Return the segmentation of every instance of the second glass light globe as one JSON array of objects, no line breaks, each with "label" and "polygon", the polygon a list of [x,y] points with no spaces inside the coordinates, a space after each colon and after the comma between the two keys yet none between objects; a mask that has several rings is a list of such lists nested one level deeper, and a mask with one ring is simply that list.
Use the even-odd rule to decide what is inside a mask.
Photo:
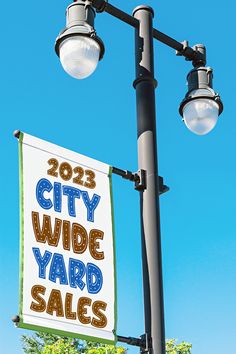
[{"label": "second glass light globe", "polygon": [[217,122],[219,113],[219,106],[214,100],[205,98],[199,98],[191,101],[186,104],[183,109],[183,119],[185,123],[189,130],[196,134],[200,135],[204,135],[210,132],[215,126]]},{"label": "second glass light globe", "polygon": [[60,48],[60,60],[63,67],[66,72],[71,76],[77,79],[83,79],[91,75],[95,70],[97,66],[99,60],[100,52],[100,47],[98,43],[93,39],[89,37],[85,36],[74,36],[66,39],[61,43]]}]

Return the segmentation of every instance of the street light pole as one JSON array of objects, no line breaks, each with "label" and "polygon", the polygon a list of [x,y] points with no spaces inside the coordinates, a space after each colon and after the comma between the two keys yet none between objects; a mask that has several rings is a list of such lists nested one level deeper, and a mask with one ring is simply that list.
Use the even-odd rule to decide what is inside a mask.
[{"label": "street light pole", "polygon": [[165,354],[164,306],[163,301],[163,292],[161,250],[160,220],[159,203],[158,169],[157,156],[155,97],[155,90],[157,83],[154,77],[153,33],[153,26],[152,21],[154,14],[153,9],[147,6],[138,6],[133,13],[134,17],[139,20],[139,26],[135,31],[136,80],[134,82],[134,86],[136,90],[137,110],[138,159],[138,163],[139,169],[145,171],[145,189],[140,194],[141,229],[142,247],[143,279],[144,302],[145,322],[145,333],[147,337],[148,353]]},{"label": "street light pole", "polygon": [[[104,52],[104,44],[96,34],[94,26],[94,19],[95,13],[92,8],[99,13],[105,12],[127,24],[135,29],[135,35],[136,79],[133,84],[136,90],[137,114],[138,146],[138,160],[139,172],[135,174],[129,171],[113,168],[113,172],[136,183],[134,188],[140,191],[141,229],[145,324],[145,334],[141,339],[117,336],[119,340],[128,344],[139,346],[142,353],[157,354],[165,354],[165,338],[162,269],[160,223],[159,195],[169,189],[163,185],[163,180],[158,174],[156,130],[155,95],[155,89],[157,85],[154,74],[153,38],[176,50],[176,54],[192,62],[194,68],[187,77],[188,85],[188,91],[180,106],[180,113],[187,127],[193,132],[200,135],[206,134],[214,128],[223,109],[223,104],[218,94],[212,88],[212,69],[206,66],[206,53],[205,48],[202,44],[189,47],[187,41],[180,42],[154,28],[152,22],[154,14],[153,9],[145,5],[141,5],[135,9],[132,16],[110,4],[107,0],[75,0],[67,9],[67,25],[57,38],[55,48],[65,70],[72,76],[79,79],[89,76],[95,69]],[[79,64],[75,68],[75,62]]]}]

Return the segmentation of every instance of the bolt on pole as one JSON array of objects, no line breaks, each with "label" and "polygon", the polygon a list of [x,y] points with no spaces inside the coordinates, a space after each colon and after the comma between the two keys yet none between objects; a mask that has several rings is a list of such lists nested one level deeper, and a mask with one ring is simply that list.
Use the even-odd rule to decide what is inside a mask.
[{"label": "bolt on pole", "polygon": [[143,279],[144,297],[145,327],[145,333],[148,338],[146,352],[154,354],[165,354],[165,340],[164,317],[162,266],[160,225],[159,196],[156,131],[155,94],[155,90],[157,83],[154,77],[153,34],[153,26],[152,21],[154,14],[152,8],[145,6],[138,6],[133,13],[134,17],[139,20],[139,26],[135,31],[136,80],[134,82],[134,86],[136,90],[137,114],[138,150],[138,168],[146,171],[146,189],[140,193],[141,230],[142,246]]}]

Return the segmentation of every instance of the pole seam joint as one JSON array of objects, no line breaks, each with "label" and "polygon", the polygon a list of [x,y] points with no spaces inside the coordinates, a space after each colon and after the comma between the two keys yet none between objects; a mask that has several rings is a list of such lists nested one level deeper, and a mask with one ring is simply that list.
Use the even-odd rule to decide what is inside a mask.
[{"label": "pole seam joint", "polygon": [[133,85],[133,86],[136,90],[136,86],[140,83],[144,82],[152,84],[154,88],[157,88],[158,84],[157,80],[155,78],[147,76],[141,76],[143,77],[138,77],[138,78],[134,80]]}]

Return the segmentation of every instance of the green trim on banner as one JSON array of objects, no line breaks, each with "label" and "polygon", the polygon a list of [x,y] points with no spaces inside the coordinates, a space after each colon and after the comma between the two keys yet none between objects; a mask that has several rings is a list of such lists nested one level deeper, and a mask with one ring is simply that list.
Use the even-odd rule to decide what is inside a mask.
[{"label": "green trim on banner", "polygon": [[109,172],[109,176],[108,174],[109,179],[110,191],[111,211],[112,223],[113,245],[113,251],[114,271],[114,286],[115,292],[114,297],[115,295],[114,310],[114,330],[115,342],[117,342],[117,297],[117,281],[116,262],[116,250],[115,233],[114,214],[114,205],[113,198],[112,179],[112,168],[110,165]]},{"label": "green trim on banner", "polygon": [[[106,339],[97,337],[89,336],[82,334],[72,332],[68,332],[52,328],[25,323],[23,311],[23,305],[24,295],[23,291],[24,281],[24,236],[24,191],[24,163],[23,149],[24,133],[20,133],[18,144],[19,158],[19,172],[20,206],[20,249],[19,272],[19,313],[20,321],[17,325],[18,328],[26,329],[43,332],[55,334],[61,336],[65,336],[73,338],[78,338],[84,340],[98,342],[112,345],[116,345],[117,339],[116,331],[117,329],[117,284],[116,261],[115,234],[114,219],[113,194],[112,191],[112,169],[110,166],[108,175],[109,181],[110,197],[112,226],[113,248],[113,255],[114,283],[114,329],[113,331],[114,339]],[[25,140],[27,136],[26,134]]]},{"label": "green trim on banner", "polygon": [[20,132],[19,141],[19,173],[20,195],[20,273],[19,294],[19,314],[20,318],[22,317],[23,305],[23,281],[24,259],[24,195],[23,174],[23,149],[22,147],[24,134]]},{"label": "green trim on banner", "polygon": [[51,334],[55,334],[60,336],[64,336],[73,338],[77,338],[83,340],[89,341],[102,343],[107,344],[114,345],[117,343],[113,340],[103,339],[96,337],[89,336],[83,335],[77,334],[79,333],[68,332],[60,330],[34,325],[23,323],[21,320],[17,326],[19,328],[32,330],[36,331],[49,333]]}]

